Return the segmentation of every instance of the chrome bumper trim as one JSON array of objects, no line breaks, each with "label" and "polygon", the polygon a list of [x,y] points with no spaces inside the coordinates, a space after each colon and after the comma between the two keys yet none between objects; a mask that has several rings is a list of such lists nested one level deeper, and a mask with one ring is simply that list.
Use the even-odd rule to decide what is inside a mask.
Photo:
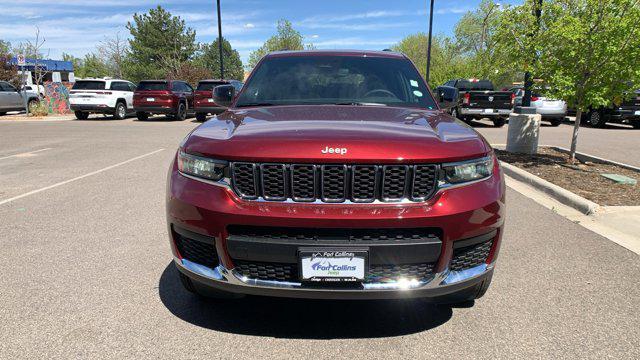
[{"label": "chrome bumper trim", "polygon": [[[226,269],[222,264],[213,269],[184,259],[173,258],[176,264],[186,270],[211,280],[241,286],[261,288],[286,289],[297,291],[304,291],[308,290],[317,291],[333,291],[333,289],[304,288],[300,282],[287,282],[253,279],[239,274],[235,271]],[[374,290],[378,291],[382,290],[395,291],[428,289],[435,288],[440,286],[449,285],[477,277],[493,269],[494,263],[490,264],[482,264],[472,268],[461,271],[451,271],[447,268],[442,272],[434,274],[430,281],[420,281],[413,279],[403,279],[397,282],[389,283],[371,283],[363,284],[363,292]]]}]

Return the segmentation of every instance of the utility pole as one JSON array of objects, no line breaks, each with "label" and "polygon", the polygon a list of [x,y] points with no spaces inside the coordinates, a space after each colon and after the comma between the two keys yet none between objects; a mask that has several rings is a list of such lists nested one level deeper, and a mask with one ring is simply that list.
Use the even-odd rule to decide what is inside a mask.
[{"label": "utility pole", "polygon": [[426,81],[428,85],[430,81],[430,64],[431,58],[432,36],[432,32],[433,14],[434,0],[430,0],[430,18],[429,23],[428,42],[427,55],[426,76]]},{"label": "utility pole", "polygon": [[220,66],[220,78],[224,80],[224,75],[223,54],[222,34],[221,21],[220,0],[217,0],[217,7],[218,29],[218,36],[219,34],[218,41],[219,48]]},{"label": "utility pole", "polygon": [[[525,73],[524,84],[524,95],[522,101],[522,107],[531,107],[531,97],[533,82],[532,76],[528,69]],[[534,13],[536,17],[536,28],[535,32],[537,33],[539,31],[541,14],[542,8],[542,0],[538,0],[536,6],[535,4]],[[533,54],[533,58],[537,56],[536,54]]]}]

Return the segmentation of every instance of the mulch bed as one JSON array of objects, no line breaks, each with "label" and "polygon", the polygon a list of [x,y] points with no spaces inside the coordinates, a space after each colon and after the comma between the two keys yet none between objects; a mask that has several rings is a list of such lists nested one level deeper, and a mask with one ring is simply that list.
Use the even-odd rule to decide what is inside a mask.
[{"label": "mulch bed", "polygon": [[[569,155],[551,148],[539,147],[537,155],[516,154],[507,152],[503,150],[496,150],[497,157],[503,161],[518,167],[600,205],[617,206],[640,206],[640,173],[629,169],[610,164],[583,162],[576,161],[576,165],[571,165],[569,161]],[[633,185],[619,184],[600,175],[604,173],[624,175],[638,180],[639,184]]]}]

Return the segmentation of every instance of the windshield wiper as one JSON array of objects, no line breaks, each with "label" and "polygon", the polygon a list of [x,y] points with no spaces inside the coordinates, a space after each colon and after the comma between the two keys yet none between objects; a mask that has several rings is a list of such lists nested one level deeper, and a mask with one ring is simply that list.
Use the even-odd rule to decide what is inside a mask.
[{"label": "windshield wiper", "polygon": [[253,103],[244,103],[236,105],[236,107],[241,108],[239,107],[244,107],[263,106],[274,106],[276,105],[272,103],[262,102],[257,102]]},{"label": "windshield wiper", "polygon": [[368,102],[337,102],[339,103],[334,103],[334,105],[343,105],[362,106],[387,106],[387,105],[382,103]]}]

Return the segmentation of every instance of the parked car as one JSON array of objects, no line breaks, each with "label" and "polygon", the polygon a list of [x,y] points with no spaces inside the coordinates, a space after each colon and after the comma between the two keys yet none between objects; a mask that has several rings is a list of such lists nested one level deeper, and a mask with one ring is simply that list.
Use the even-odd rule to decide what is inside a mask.
[{"label": "parked car", "polygon": [[227,109],[216,104],[213,102],[213,90],[216,86],[230,84],[239,92],[242,87],[242,82],[235,80],[203,80],[198,83],[196,88],[194,100],[194,105],[197,121],[206,121],[207,114],[220,114]]},{"label": "parked car", "polygon": [[13,111],[25,111],[25,96],[27,100],[27,103],[30,108],[38,102],[38,95],[31,92],[21,92],[11,84],[5,81],[0,81],[0,116],[4,115],[8,112]]},{"label": "parked car", "polygon": [[[552,126],[559,126],[567,115],[567,106],[565,101],[550,99],[534,92],[531,97],[531,107],[536,108],[536,113],[541,115],[542,120],[549,121]],[[520,86],[518,86],[508,89],[515,95],[514,102],[515,106],[521,106],[524,95],[524,87]]]},{"label": "parked car", "polygon": [[123,119],[128,115],[133,113],[133,93],[136,87],[133,83],[126,80],[105,78],[103,79],[85,79],[76,81],[71,90],[69,96],[70,108],[74,112],[77,119],[84,120],[88,118],[90,114],[105,114],[112,115],[117,119]]},{"label": "parked car", "polygon": [[606,123],[618,123],[631,125],[636,129],[640,129],[640,88],[634,92],[625,96],[619,101],[612,101],[609,106],[589,110],[582,119],[585,123],[597,128],[604,127]]},{"label": "parked car", "polygon": [[513,108],[513,94],[508,91],[495,91],[493,83],[489,80],[469,79],[457,79],[448,81],[443,85],[436,89],[436,93],[445,93],[458,92],[458,99],[455,105],[449,109],[450,113],[455,117],[467,122],[473,119],[478,119],[487,118],[491,119],[496,127],[500,127],[504,125]]},{"label": "parked car", "polygon": [[427,298],[435,302],[457,302],[480,298],[489,286],[501,242],[505,213],[505,184],[499,163],[489,144],[473,129],[440,110],[428,87],[411,61],[402,54],[384,51],[308,51],[274,52],[262,58],[238,95],[232,84],[215,87],[214,102],[229,109],[198,127],[180,144],[169,172],[166,201],[171,250],[184,288],[197,294],[220,297],[248,294],[287,297],[336,299]]},{"label": "parked car", "polygon": [[134,94],[134,106],[138,120],[144,121],[147,120],[150,114],[163,114],[170,118],[182,121],[194,113],[194,90],[187,82],[178,80],[146,80],[140,82]]}]

